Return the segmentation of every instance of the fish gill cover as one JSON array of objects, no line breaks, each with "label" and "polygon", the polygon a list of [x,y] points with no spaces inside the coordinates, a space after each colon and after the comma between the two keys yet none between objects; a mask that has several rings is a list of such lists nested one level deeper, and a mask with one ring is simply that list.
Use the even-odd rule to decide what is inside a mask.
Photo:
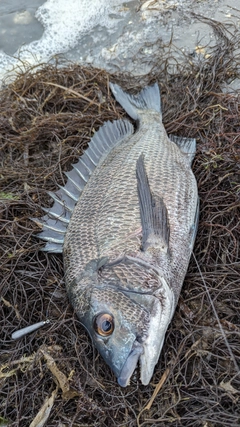
[{"label": "fish gill cover", "polygon": [[[214,48],[198,51],[194,57],[187,56],[173,67],[173,46],[169,46],[165,54],[160,50],[150,73],[140,82],[130,76],[110,76],[104,71],[69,64],[62,68],[45,65],[39,70],[23,73],[10,85],[1,92],[0,135],[1,162],[0,181],[1,208],[0,213],[0,299],[0,425],[17,426],[35,425],[56,426],[179,426],[238,427],[240,422],[239,389],[240,330],[239,313],[240,289],[239,223],[240,191],[239,169],[240,157],[239,90],[231,91],[223,90],[224,85],[240,78],[239,32],[212,23],[216,32],[217,42]],[[61,255],[49,255],[38,250],[44,245],[34,237],[40,229],[29,218],[43,216],[42,207],[52,203],[47,193],[65,183],[64,174],[79,157],[93,134],[105,121],[125,117],[125,113],[114,100],[108,86],[109,80],[119,83],[125,90],[137,92],[141,86],[157,81],[161,89],[164,125],[168,133],[197,139],[197,153],[192,166],[197,179],[201,204],[199,227],[194,251],[176,312],[167,332],[163,350],[152,380],[148,386],[142,386],[134,374],[128,388],[123,390],[117,384],[114,376],[92,346],[90,340],[74,314],[66,296]],[[11,334],[16,330],[47,319],[51,322],[17,341],[11,340]]]}]

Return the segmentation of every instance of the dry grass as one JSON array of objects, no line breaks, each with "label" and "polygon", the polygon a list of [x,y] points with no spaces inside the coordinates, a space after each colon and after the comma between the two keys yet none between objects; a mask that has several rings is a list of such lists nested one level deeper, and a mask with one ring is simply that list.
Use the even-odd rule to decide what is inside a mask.
[{"label": "dry grass", "polygon": [[[240,329],[239,315],[240,285],[239,227],[240,187],[239,171],[240,159],[240,92],[222,93],[223,83],[240,77],[240,57],[234,49],[239,45],[240,35],[231,36],[223,27],[217,25],[217,43],[208,56],[185,57],[183,64],[175,64],[174,72],[170,71],[169,62],[172,58],[172,46],[167,54],[153,64],[152,72],[140,84],[146,84],[157,80],[161,88],[165,127],[168,133],[197,138],[197,153],[193,167],[198,182],[201,205],[200,223],[194,252],[176,312],[167,334],[163,350],[151,384],[146,387],[139,384],[138,375],[134,376],[130,387],[122,390],[117,384],[115,378],[92,346],[90,340],[69,305],[64,287],[62,257],[58,255],[48,255],[38,250],[43,246],[34,236],[38,228],[29,218],[42,215],[41,207],[51,203],[46,191],[55,189],[64,182],[63,171],[68,170],[81,154],[94,131],[106,120],[114,120],[125,114],[115,102],[108,89],[108,79],[117,81],[129,89],[138,87],[139,81],[128,76],[109,76],[106,72],[74,65],[62,68],[47,65],[36,71],[24,73],[1,93],[0,118],[0,147],[1,159],[0,182],[0,276],[0,311],[0,425],[28,427],[42,407],[39,418],[44,417],[44,400],[51,398],[47,403],[53,406],[44,426],[80,427],[87,426],[113,426],[236,427],[240,425],[239,389]],[[11,339],[12,331],[47,318],[51,320],[50,324],[17,341]]]}]

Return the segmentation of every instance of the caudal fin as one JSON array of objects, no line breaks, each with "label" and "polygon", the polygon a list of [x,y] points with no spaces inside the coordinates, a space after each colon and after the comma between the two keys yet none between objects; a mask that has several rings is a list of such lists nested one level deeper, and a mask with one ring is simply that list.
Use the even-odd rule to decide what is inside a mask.
[{"label": "caudal fin", "polygon": [[129,115],[131,117],[135,120],[139,119],[139,110],[154,110],[161,113],[161,103],[159,87],[157,83],[153,84],[155,85],[145,87],[140,93],[136,95],[132,95],[125,92],[116,84],[110,83],[110,87],[115,98],[121,105]]}]

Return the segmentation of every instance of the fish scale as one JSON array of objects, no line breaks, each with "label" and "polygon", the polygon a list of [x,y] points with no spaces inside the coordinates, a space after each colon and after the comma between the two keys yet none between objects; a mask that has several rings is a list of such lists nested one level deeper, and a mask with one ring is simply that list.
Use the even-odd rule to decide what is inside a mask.
[{"label": "fish scale", "polygon": [[[140,153],[144,153],[144,159],[150,185],[155,194],[161,195],[168,208],[171,231],[170,238],[170,248],[174,254],[174,245],[177,239],[179,248],[179,238],[184,235],[186,229],[179,231],[179,223],[186,227],[189,232],[189,225],[185,219],[191,217],[191,213],[186,208],[182,209],[180,201],[184,199],[186,194],[195,190],[195,181],[191,187],[184,185],[190,168],[184,160],[180,151],[168,138],[165,132],[159,132],[161,124],[159,116],[155,116],[155,121],[150,130],[146,127],[142,129],[141,138],[137,134],[112,151],[111,155],[103,163],[101,169],[89,180],[88,185],[76,207],[70,222],[65,247],[76,255],[80,262],[76,263],[75,258],[65,262],[66,268],[70,275],[70,279],[66,274],[66,281],[71,282],[73,276],[77,275],[82,270],[89,259],[107,256],[116,257],[123,252],[130,253],[139,251],[139,241],[136,237],[128,238],[126,248],[126,237],[137,229],[141,227],[141,223],[138,205],[136,174],[136,162]],[[94,200],[95,213],[89,205],[89,200]],[[172,159],[178,160],[177,166],[172,167]],[[110,212],[115,222],[107,221]],[[78,244],[81,235],[81,245]],[[192,214],[192,224],[194,217]]]},{"label": "fish scale", "polygon": [[[59,252],[63,251],[66,288],[71,302],[78,316],[90,335],[94,344],[117,377],[121,386],[126,387],[139,360],[142,380],[145,385],[149,383],[162,348],[166,331],[177,303],[193,247],[197,228],[198,212],[198,198],[196,181],[191,168],[196,143],[194,139],[172,136],[168,137],[162,123],[159,88],[155,85],[143,89],[137,96],[126,94],[118,85],[111,85],[112,91],[118,101],[138,124],[135,133],[132,124],[125,120],[106,122],[93,137],[87,150],[70,172],[66,173],[68,180],[66,185],[57,192],[57,196],[52,195],[54,202],[53,207],[44,211],[50,215],[42,218],[42,238],[47,241],[46,250]],[[61,215],[61,205],[67,207]]]},{"label": "fish scale", "polygon": [[103,272],[101,273],[104,279],[104,280],[113,282],[115,281],[121,284],[124,288],[128,289],[129,283],[133,287],[135,291],[139,291],[141,289],[142,283],[146,283],[145,284],[144,288],[148,289],[157,289],[158,285],[158,281],[156,275],[153,271],[146,269],[138,265],[131,265],[119,264],[110,269],[105,268]]}]

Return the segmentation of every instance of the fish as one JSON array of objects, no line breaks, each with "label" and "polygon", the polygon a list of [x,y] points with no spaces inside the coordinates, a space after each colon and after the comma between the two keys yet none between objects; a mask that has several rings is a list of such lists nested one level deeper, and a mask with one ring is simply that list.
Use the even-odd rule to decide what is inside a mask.
[{"label": "fish", "polygon": [[111,90],[116,100],[133,120],[135,126],[127,119],[108,121],[93,135],[88,147],[70,172],[66,172],[67,183],[55,193],[49,193],[54,201],[53,206],[44,210],[46,215],[40,220],[34,219],[43,228],[38,236],[46,242],[45,251],[63,254],[66,290],[70,301],[78,317],[90,336],[93,344],[114,373],[121,387],[128,386],[134,372],[139,365],[141,384],[149,385],[160,356],[168,326],[174,314],[191,256],[198,227],[199,203],[197,183],[191,167],[196,150],[196,139],[167,135],[163,124],[159,87],[157,83],[145,87],[136,95],[129,94],[116,84],[110,83]]}]

